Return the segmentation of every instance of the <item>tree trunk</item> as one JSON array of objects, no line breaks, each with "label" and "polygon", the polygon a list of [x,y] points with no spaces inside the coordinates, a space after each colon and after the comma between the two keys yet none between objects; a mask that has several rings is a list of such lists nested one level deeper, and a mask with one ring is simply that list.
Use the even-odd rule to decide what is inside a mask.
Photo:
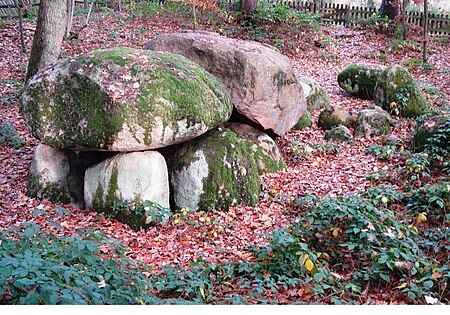
[{"label": "tree trunk", "polygon": [[398,15],[399,11],[398,8],[399,10],[398,0],[382,0],[382,3],[380,8],[381,14],[387,16],[392,20]]},{"label": "tree trunk", "polygon": [[66,38],[69,38],[70,34],[72,28],[73,20],[75,5],[75,0],[67,0],[67,7],[66,32]]},{"label": "tree trunk", "polygon": [[65,31],[66,15],[67,4],[66,0],[41,0],[39,8],[37,25],[34,35],[26,77],[26,81],[34,75],[40,69],[57,60],[59,56]]},{"label": "tree trunk", "polygon": [[424,5],[423,28],[424,32],[423,37],[423,63],[427,63],[427,49],[428,29],[428,1],[426,0],[424,0]]},{"label": "tree trunk", "polygon": [[240,9],[241,13],[248,14],[252,14],[256,11],[257,5],[257,0],[241,0],[240,5]]}]

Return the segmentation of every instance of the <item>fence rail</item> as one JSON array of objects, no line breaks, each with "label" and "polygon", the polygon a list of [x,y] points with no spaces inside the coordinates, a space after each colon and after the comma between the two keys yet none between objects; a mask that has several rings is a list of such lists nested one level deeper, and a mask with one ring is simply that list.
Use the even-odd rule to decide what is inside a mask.
[{"label": "fence rail", "polygon": [[[331,24],[349,26],[353,26],[358,25],[361,21],[370,17],[379,10],[372,7],[355,6],[332,3],[318,3],[314,1],[288,0],[279,0],[283,3],[294,9],[302,11],[307,11],[321,15],[323,24]],[[450,16],[447,14],[428,14],[428,30],[431,35],[450,35]],[[0,18],[15,17],[19,14],[16,8],[15,0],[0,0]],[[405,22],[422,26],[424,18],[423,12],[412,12],[406,11]],[[39,0],[16,0],[21,3],[26,7],[39,4]],[[91,0],[75,0],[77,6]],[[228,0],[228,2],[233,2],[236,0]]]}]

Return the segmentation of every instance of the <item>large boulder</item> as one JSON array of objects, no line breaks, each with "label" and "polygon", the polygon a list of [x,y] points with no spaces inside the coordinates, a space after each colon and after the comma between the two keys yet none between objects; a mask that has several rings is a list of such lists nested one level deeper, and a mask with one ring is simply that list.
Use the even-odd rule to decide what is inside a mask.
[{"label": "large boulder", "polygon": [[442,114],[428,117],[416,125],[414,133],[414,146],[417,151],[422,151],[426,146],[432,144],[445,150],[450,151],[450,115]]},{"label": "large boulder", "polygon": [[419,86],[408,71],[408,70],[398,65],[393,65],[382,72],[379,77],[376,84],[374,96],[374,100],[377,106],[379,106],[391,113],[403,117],[416,117],[426,113],[429,108],[424,95]]},{"label": "large boulder", "polygon": [[[86,208],[101,212],[112,214],[121,221],[136,229],[146,226],[154,221],[164,221],[169,217],[157,217],[165,213],[155,213],[163,209],[169,208],[169,186],[167,165],[163,156],[159,153],[155,151],[146,151],[142,152],[122,153],[97,164],[87,169],[85,174],[84,185],[84,197],[86,204]],[[124,206],[127,202],[131,202],[143,204],[147,202],[151,202],[159,206],[136,209]]]},{"label": "large boulder", "polygon": [[364,99],[374,99],[374,94],[375,88],[378,78],[383,70],[370,65],[363,65],[351,64],[339,73],[337,79],[339,86],[348,93],[356,97]]},{"label": "large boulder", "polygon": [[391,118],[389,114],[385,111],[378,107],[378,109],[367,109],[361,110],[358,114],[356,122],[355,131],[355,136],[369,136],[373,137],[391,133]]},{"label": "large boulder", "polygon": [[318,125],[321,129],[325,130],[329,130],[340,125],[348,127],[353,126],[355,121],[351,114],[343,108],[339,106],[333,106],[329,109],[325,109],[320,113],[318,121]]},{"label": "large boulder", "polygon": [[237,112],[258,125],[263,129],[274,133],[278,135],[282,135],[296,124],[306,107],[305,97],[301,87],[295,76],[289,59],[270,46],[248,41],[228,38],[209,32],[184,32],[182,33],[157,35],[146,45],[145,49],[168,52],[182,55],[197,63],[209,72],[218,77],[228,90],[231,96]]},{"label": "large boulder", "polygon": [[329,98],[325,90],[314,80],[306,76],[302,76],[298,78],[301,85],[306,98],[307,110],[312,111],[320,109],[329,108],[330,104]]},{"label": "large boulder", "polygon": [[188,59],[178,55],[119,47],[111,49],[95,51],[57,63],[41,71],[29,80],[24,90],[22,100],[22,112],[32,134],[46,144],[60,148],[71,148],[85,150],[136,151],[162,147],[186,141],[198,136],[228,120],[232,112],[231,100],[223,85],[213,76]]},{"label": "large boulder", "polygon": [[226,210],[231,206],[241,203],[249,205],[255,205],[259,198],[260,190],[260,183],[259,174],[270,171],[274,171],[285,166],[276,145],[270,137],[251,127],[239,125],[232,125],[227,128],[220,128],[183,145],[172,161],[172,173],[171,180],[175,205],[178,208],[187,207],[194,211]]}]

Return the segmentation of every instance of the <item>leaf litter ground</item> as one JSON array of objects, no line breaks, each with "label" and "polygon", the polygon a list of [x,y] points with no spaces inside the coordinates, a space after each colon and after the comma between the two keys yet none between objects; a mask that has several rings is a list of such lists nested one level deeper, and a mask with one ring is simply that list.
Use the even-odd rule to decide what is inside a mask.
[{"label": "leaf litter ground", "polygon": [[[324,144],[324,132],[316,126],[319,112],[313,112],[313,126],[300,131],[291,131],[276,140],[288,166],[285,170],[262,176],[265,188],[260,201],[255,207],[240,206],[232,208],[227,212],[204,213],[192,213],[177,220],[173,218],[167,225],[149,228],[145,231],[134,231],[125,225],[96,212],[79,210],[65,205],[32,199],[26,196],[27,174],[34,150],[38,142],[29,134],[19,113],[18,93],[25,74],[28,56],[21,53],[17,21],[8,20],[0,28],[0,88],[1,92],[0,121],[14,126],[24,140],[24,145],[16,150],[5,143],[0,144],[0,229],[6,229],[12,226],[19,226],[25,221],[38,223],[42,228],[57,234],[74,235],[80,229],[101,229],[106,236],[117,238],[129,247],[128,257],[152,266],[157,271],[165,264],[186,265],[200,257],[215,262],[221,260],[234,261],[251,259],[251,254],[245,250],[250,246],[266,244],[268,235],[274,230],[288,225],[299,216],[298,208],[292,206],[292,199],[314,193],[317,197],[343,195],[369,187],[373,184],[366,178],[368,174],[391,169],[392,165],[364,153],[364,149],[373,144],[380,144],[381,138],[356,138],[353,145],[339,144],[341,151],[338,155],[328,154],[315,154],[307,158],[295,156],[291,149],[294,144]],[[330,96],[331,104],[342,106],[353,114],[368,106],[373,105],[372,101],[354,99],[340,89],[336,80],[338,72],[350,63],[401,64],[412,58],[420,58],[420,49],[405,49],[397,51],[389,48],[390,39],[383,35],[370,31],[338,27],[332,28],[323,27],[326,43],[323,48],[299,49],[297,53],[288,53],[297,74],[311,77],[320,83]],[[94,14],[89,26],[80,32],[77,39],[64,42],[63,56],[74,56],[94,49],[112,47],[120,45],[141,48],[157,33],[181,31],[182,26],[179,20],[157,15],[149,19],[136,19],[124,23],[110,14]],[[430,42],[430,62],[434,67],[430,71],[417,66],[410,71],[420,84],[437,88],[440,92],[439,96],[427,94],[429,101],[435,105],[448,105],[450,86],[450,50],[448,44]],[[411,143],[412,122],[401,119],[392,132],[407,144]],[[25,39],[29,50],[36,22],[28,20],[25,24]],[[290,291],[279,294],[280,303],[289,303]],[[79,22],[76,18],[74,28],[78,28]]]}]

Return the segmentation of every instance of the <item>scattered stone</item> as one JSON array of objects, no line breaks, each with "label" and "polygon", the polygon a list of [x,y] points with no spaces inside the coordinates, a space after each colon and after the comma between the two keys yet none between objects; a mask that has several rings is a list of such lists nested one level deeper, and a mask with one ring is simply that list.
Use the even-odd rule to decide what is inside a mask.
[{"label": "scattered stone", "polygon": [[22,99],[22,112],[32,134],[44,143],[59,148],[71,148],[79,150],[139,151],[162,147],[190,140],[221,124],[229,119],[233,109],[230,97],[224,86],[212,75],[182,56],[122,47],[94,51],[75,58],[67,59],[39,72],[29,80],[25,87]]},{"label": "scattered stone", "polygon": [[259,125],[262,129],[280,136],[293,127],[298,121],[306,107],[306,101],[301,86],[295,76],[289,59],[273,47],[253,42],[223,37],[216,33],[188,31],[180,33],[158,35],[145,45],[145,49],[168,52],[182,55],[195,62],[221,80],[228,90],[238,113]]},{"label": "scattered stone", "polygon": [[351,114],[341,107],[337,106],[333,106],[329,109],[325,109],[320,113],[318,121],[318,126],[325,130],[329,130],[340,125],[343,125],[347,127],[354,125],[354,119]]},{"label": "scattered stone", "polygon": [[113,211],[113,205],[120,205],[126,202],[140,202],[151,201],[158,204],[162,207],[169,208],[169,191],[168,172],[165,160],[161,154],[155,151],[146,151],[142,152],[122,153],[97,164],[87,169],[85,174],[84,185],[84,197],[87,209],[92,209],[96,211],[112,214],[119,220],[127,224],[136,229],[146,226],[154,221],[157,214],[151,212],[152,209],[143,209],[146,211]]},{"label": "scattered stone", "polygon": [[[248,126],[233,125],[228,128],[220,128],[185,144],[175,156],[173,161],[171,181],[176,208],[188,207],[192,211],[228,210],[232,206],[242,203],[248,205],[255,205],[259,198],[260,188],[259,174],[283,168],[285,165],[275,144],[268,136]],[[243,137],[244,132],[247,136]]]},{"label": "scattered stone", "polygon": [[330,108],[330,103],[329,98],[326,92],[317,82],[312,79],[308,77],[303,76],[299,78],[299,83],[301,84],[306,98],[307,110],[310,111],[318,110],[319,109]]},{"label": "scattered stone", "polygon": [[374,92],[377,81],[382,71],[382,70],[373,66],[367,65],[361,65],[351,64],[340,72],[337,79],[339,86],[343,89],[348,93],[356,97],[364,99],[374,99]]},{"label": "scattered stone", "polygon": [[373,137],[391,133],[391,119],[389,114],[380,108],[376,109],[366,109],[362,110],[358,113],[354,135],[357,136],[365,136],[367,135]]},{"label": "scattered stone", "polygon": [[408,70],[398,65],[393,65],[382,72],[379,77],[376,84],[374,96],[374,100],[376,104],[392,114],[403,117],[416,117],[428,112],[429,108],[424,95],[419,86],[408,71]]},{"label": "scattered stone", "polygon": [[328,140],[333,140],[343,142],[353,143],[353,137],[350,131],[347,127],[346,127],[342,125],[339,126],[334,128],[330,130],[325,131],[325,139]]},{"label": "scattered stone", "polygon": [[[426,145],[430,143],[430,138],[438,133],[442,135],[442,148],[445,149],[450,150],[450,116],[445,114],[441,115],[437,115],[428,117],[417,125],[415,129],[414,136],[414,145],[417,151],[423,151]],[[445,145],[444,136],[447,141]]]},{"label": "scattered stone", "polygon": [[293,128],[295,130],[300,130],[304,128],[309,127],[312,125],[312,117],[309,111],[307,109]]}]

